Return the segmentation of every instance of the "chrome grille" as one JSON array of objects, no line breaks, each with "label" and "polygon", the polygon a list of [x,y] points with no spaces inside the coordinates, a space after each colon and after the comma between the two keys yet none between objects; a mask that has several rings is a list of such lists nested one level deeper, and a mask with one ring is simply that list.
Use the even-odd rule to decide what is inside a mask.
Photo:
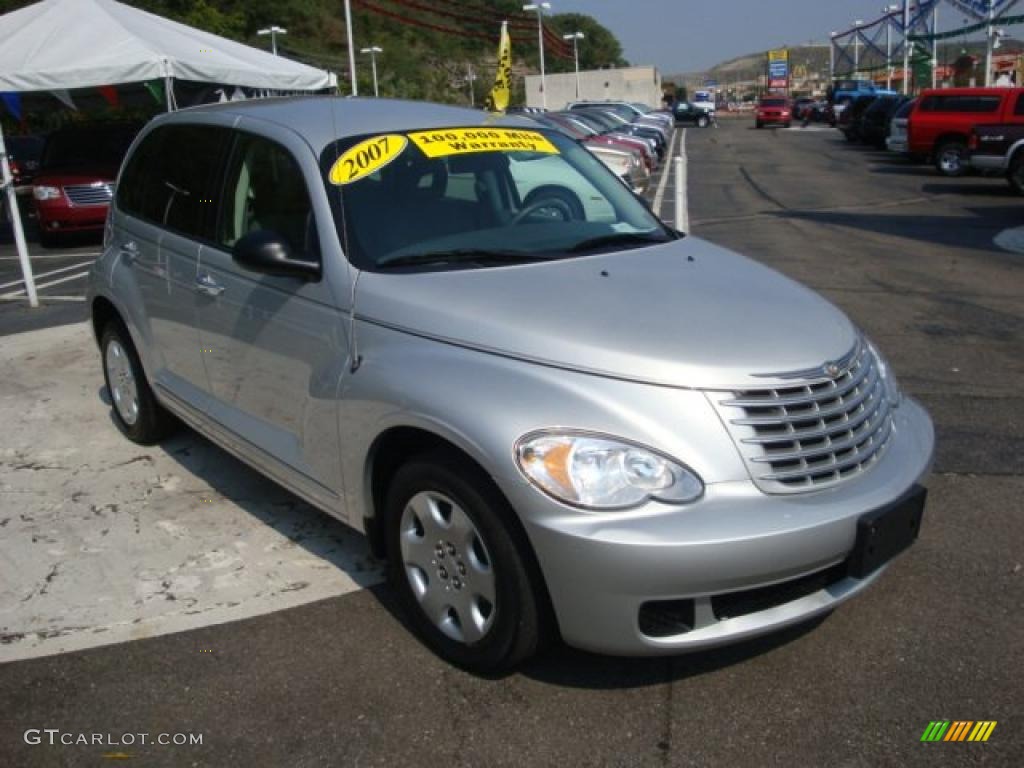
[{"label": "chrome grille", "polygon": [[[811,371],[800,372],[801,382],[774,388],[709,393],[738,446],[753,480],[761,490],[771,493],[792,493],[816,489],[838,483],[863,471],[881,456],[892,435],[893,423],[884,383],[873,355],[865,343],[858,343],[857,347],[839,363],[839,374],[831,379],[820,371],[813,377]],[[788,379],[793,377],[779,374],[777,378]]]},{"label": "chrome grille", "polygon": [[108,205],[112,199],[113,195],[112,185],[104,182],[84,185],[68,185],[63,188],[71,204],[78,206],[85,206]]}]

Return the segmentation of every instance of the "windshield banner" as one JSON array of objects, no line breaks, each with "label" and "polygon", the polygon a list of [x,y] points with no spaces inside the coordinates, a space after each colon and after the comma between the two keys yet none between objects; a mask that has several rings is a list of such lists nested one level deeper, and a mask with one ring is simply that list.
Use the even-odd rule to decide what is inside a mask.
[{"label": "windshield banner", "polygon": [[479,152],[501,152],[522,151],[552,154],[559,154],[559,150],[539,132],[527,130],[492,128],[467,128],[465,129],[446,129],[409,133],[408,137],[428,158],[437,158]]}]

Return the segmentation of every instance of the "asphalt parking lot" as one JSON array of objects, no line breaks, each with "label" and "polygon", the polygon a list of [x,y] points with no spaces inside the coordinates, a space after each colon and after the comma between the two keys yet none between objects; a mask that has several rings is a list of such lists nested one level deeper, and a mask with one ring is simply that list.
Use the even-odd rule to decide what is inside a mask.
[{"label": "asphalt parking lot", "polygon": [[[999,179],[948,180],[886,153],[849,146],[836,131],[755,130],[747,120],[723,121],[718,129],[686,130],[688,219],[692,234],[747,254],[811,286],[839,305],[885,349],[906,391],[927,405],[937,425],[938,447],[922,537],[870,590],[824,619],[772,637],[713,652],[658,660],[604,658],[557,647],[513,674],[495,679],[474,678],[439,661],[404,629],[359,540],[190,433],[142,453],[120,442],[104,415],[99,368],[83,325],[20,333],[0,343],[0,414],[9,425],[0,457],[0,640],[0,700],[0,766],[96,765],[117,753],[140,765],[790,765],[1020,765],[1024,760],[1024,617],[1024,255],[1001,248],[995,238],[1022,224],[1024,205]],[[26,745],[23,734],[27,728],[57,728],[66,733],[199,733],[202,746]],[[122,560],[155,556],[151,550],[127,547],[92,553],[105,526],[123,542],[169,521],[174,558],[135,566]],[[999,723],[987,743],[920,743],[921,734],[931,720],[994,720]],[[236,596],[190,624],[176,602],[202,578]],[[76,578],[99,584],[127,573],[138,580],[86,613],[75,605]],[[131,641],[85,648],[95,627],[113,628],[134,612],[161,629],[116,637]],[[229,547],[234,540],[270,557],[233,552],[231,560],[189,561]],[[21,306],[0,312],[0,334],[25,329]],[[659,199],[662,216],[673,219],[673,181],[667,178]],[[241,565],[245,582],[215,579]],[[250,588],[262,579],[274,585],[274,598]],[[121,494],[112,510],[98,497],[112,489]],[[48,424],[73,435],[43,440]],[[201,551],[195,543],[213,533],[221,538]]]}]

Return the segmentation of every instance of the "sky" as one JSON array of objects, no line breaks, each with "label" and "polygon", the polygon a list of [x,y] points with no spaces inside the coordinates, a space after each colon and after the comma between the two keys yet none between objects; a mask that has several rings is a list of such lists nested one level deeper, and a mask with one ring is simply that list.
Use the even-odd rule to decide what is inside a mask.
[{"label": "sky", "polygon": [[[857,20],[871,21],[882,15],[883,0],[550,0],[553,12],[577,12],[589,14],[613,31],[623,44],[626,58],[634,65],[656,65],[663,74],[699,71],[736,56],[788,45],[806,44],[810,40],[827,43],[830,31],[845,31]],[[951,6],[944,6],[940,13],[953,14]]]}]

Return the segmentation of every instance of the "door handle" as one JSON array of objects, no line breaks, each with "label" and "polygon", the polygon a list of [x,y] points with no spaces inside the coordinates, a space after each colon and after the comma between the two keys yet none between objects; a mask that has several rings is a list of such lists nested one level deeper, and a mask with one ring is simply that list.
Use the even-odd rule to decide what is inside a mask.
[{"label": "door handle", "polygon": [[129,241],[122,244],[119,249],[119,253],[123,261],[128,264],[132,264],[139,255],[139,249],[137,244],[133,241]]},{"label": "door handle", "polygon": [[200,274],[196,279],[196,289],[198,292],[211,297],[216,297],[224,292],[225,287],[217,282],[207,274]]}]

